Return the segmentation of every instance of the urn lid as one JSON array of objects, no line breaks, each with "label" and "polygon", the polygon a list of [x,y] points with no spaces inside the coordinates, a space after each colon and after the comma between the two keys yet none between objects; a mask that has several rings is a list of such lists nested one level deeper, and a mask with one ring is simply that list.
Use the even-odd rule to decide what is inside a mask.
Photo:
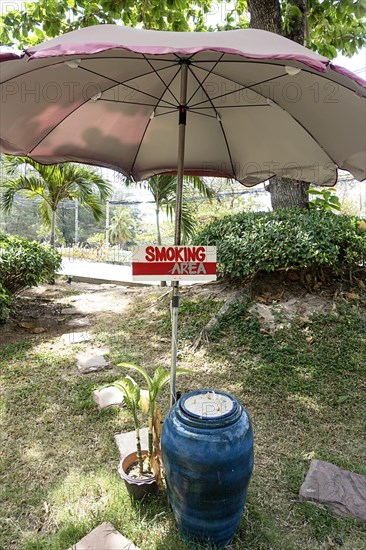
[{"label": "urn lid", "polygon": [[217,420],[226,418],[236,412],[239,403],[230,395],[224,392],[213,390],[197,390],[189,393],[182,397],[179,401],[180,408],[190,417],[209,420]]}]

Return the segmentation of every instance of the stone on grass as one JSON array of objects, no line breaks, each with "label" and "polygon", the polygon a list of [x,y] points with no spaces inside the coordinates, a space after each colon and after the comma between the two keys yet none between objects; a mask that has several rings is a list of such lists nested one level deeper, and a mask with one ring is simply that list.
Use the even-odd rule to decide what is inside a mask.
[{"label": "stone on grass", "polygon": [[103,353],[108,353],[108,350],[104,350],[96,348],[92,348],[87,351],[77,355],[77,366],[80,372],[83,374],[100,371],[106,369],[110,367],[109,361],[104,357]]},{"label": "stone on grass", "polygon": [[112,289],[117,288],[117,285],[113,283],[104,283],[100,285],[100,289]]},{"label": "stone on grass", "polygon": [[[114,436],[116,444],[118,448],[121,457],[125,456],[133,452],[136,452],[136,434],[134,430],[130,432],[123,433],[121,434],[117,434]],[[144,450],[148,449],[148,428],[144,428],[140,430],[141,447]]]},{"label": "stone on grass", "polygon": [[118,531],[115,528],[110,522],[105,522],[93,530],[76,544],[69,548],[69,550],[139,550],[139,548],[135,546],[133,542],[125,537]]},{"label": "stone on grass", "polygon": [[320,504],[328,505],[332,509],[335,514],[342,516],[351,516],[366,522],[366,476],[354,473],[350,471],[342,469],[328,462],[313,459],[311,462],[310,467],[304,482],[301,487],[299,497],[301,501],[305,500]]},{"label": "stone on grass", "polygon": [[47,332],[47,328],[39,326],[34,328],[30,331],[34,334],[40,334],[46,332]]},{"label": "stone on grass", "polygon": [[97,406],[99,410],[105,409],[115,405],[123,405],[124,399],[122,392],[118,388],[111,386],[105,388],[98,390],[94,390],[92,394],[93,399]]},{"label": "stone on grass", "polygon": [[71,332],[65,334],[61,337],[65,344],[70,345],[84,342],[91,341],[92,339],[91,335],[89,333],[85,332]]},{"label": "stone on grass", "polygon": [[19,322],[18,325],[20,327],[29,330],[33,329],[35,325],[31,322],[27,322],[23,321],[21,322]]},{"label": "stone on grass", "polygon": [[72,319],[66,323],[66,326],[73,327],[82,327],[89,326],[90,324],[90,322],[88,318],[86,317],[82,317],[84,318]]},{"label": "stone on grass", "polygon": [[72,307],[68,308],[63,308],[61,311],[61,315],[80,315],[80,312],[76,309]]}]

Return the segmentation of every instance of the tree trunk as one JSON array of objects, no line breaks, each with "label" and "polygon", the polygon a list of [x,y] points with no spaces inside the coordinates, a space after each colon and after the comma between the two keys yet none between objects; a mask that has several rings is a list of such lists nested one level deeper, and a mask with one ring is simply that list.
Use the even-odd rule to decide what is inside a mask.
[{"label": "tree trunk", "polygon": [[[157,203],[156,208],[156,220],[157,238],[157,242],[158,246],[161,246],[162,242],[161,239],[160,222],[159,211],[159,207]],[[166,281],[161,281],[160,284],[161,287],[165,287],[167,286]]]},{"label": "tree trunk", "polygon": [[286,37],[293,41],[298,43],[304,45],[305,40],[306,20],[307,0],[289,0],[289,4],[299,9],[302,16],[294,14],[291,18],[290,28],[288,33],[286,33]]},{"label": "tree trunk", "polygon": [[276,210],[290,208],[309,208],[309,196],[307,192],[310,185],[309,183],[292,179],[274,176],[274,177],[270,179],[269,185],[265,188],[271,193],[271,203],[273,210]]},{"label": "tree trunk", "polygon": [[156,207],[156,222],[157,238],[157,242],[158,246],[161,246],[161,239],[160,224],[159,209],[160,208]]},{"label": "tree trunk", "polygon": [[248,7],[250,14],[250,19],[251,27],[257,29],[264,30],[282,35],[282,28],[281,9],[279,0],[248,0]]},{"label": "tree trunk", "polygon": [[[276,176],[271,179],[269,184],[266,188],[271,194],[271,203],[274,210],[285,208],[308,208],[309,197],[307,191],[309,187],[309,183]],[[283,36],[282,25],[281,8],[279,0],[248,0],[248,7],[251,18],[251,26],[254,28],[269,31]],[[295,13],[291,18],[290,25],[290,30],[286,37],[300,44],[304,44],[306,24],[306,7],[307,0],[288,0],[288,4],[297,7],[301,13],[301,17]],[[291,161],[291,157],[287,160]]]},{"label": "tree trunk", "polygon": [[51,213],[51,223],[50,240],[50,244],[53,249],[55,247],[55,243],[56,223],[56,210],[52,210]]}]

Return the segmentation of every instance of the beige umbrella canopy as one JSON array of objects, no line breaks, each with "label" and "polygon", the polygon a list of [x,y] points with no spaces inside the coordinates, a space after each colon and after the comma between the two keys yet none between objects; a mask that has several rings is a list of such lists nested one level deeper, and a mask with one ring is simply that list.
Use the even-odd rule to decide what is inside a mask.
[{"label": "beige umbrella canopy", "polygon": [[[366,177],[365,144],[365,83],[347,71],[331,65],[327,59],[278,35],[254,29],[209,33],[181,33],[139,30],[115,25],[102,25],[80,29],[27,49],[24,58],[0,63],[1,103],[0,150],[6,153],[29,156],[42,163],[73,161],[96,164],[117,170],[136,180],[141,180],[157,173],[177,173],[178,110],[183,123],[186,119],[184,170],[186,174],[231,177],[250,187],[275,175],[291,177],[323,185],[335,184],[337,167],[347,170],[360,180]],[[187,76],[185,102],[181,101],[181,82],[183,71]]]},{"label": "beige umbrella canopy", "polygon": [[[0,151],[15,155],[25,155],[45,164],[73,161],[94,164],[114,169],[135,180],[142,180],[156,174],[177,174],[177,197],[175,244],[180,245],[183,174],[234,178],[246,186],[252,186],[275,175],[293,178],[323,185],[333,185],[336,181],[338,167],[348,171],[359,180],[366,178],[365,82],[347,71],[331,65],[327,59],[276,34],[253,29],[208,33],[181,33],[139,30],[115,25],[102,25],[80,29],[26,50],[22,59],[8,51],[0,52],[0,86],[1,92]],[[178,304],[178,283],[174,283],[172,303],[172,352],[171,397],[174,403],[177,344]]]}]

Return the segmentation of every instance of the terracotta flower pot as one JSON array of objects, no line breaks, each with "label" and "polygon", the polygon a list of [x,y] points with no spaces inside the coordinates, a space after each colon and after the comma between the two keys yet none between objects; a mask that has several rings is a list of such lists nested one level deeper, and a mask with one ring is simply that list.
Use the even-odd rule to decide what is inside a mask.
[{"label": "terracotta flower pot", "polygon": [[[123,457],[118,466],[118,471],[121,477],[124,481],[127,489],[130,496],[137,500],[141,500],[146,495],[158,495],[159,489],[154,476],[148,476],[141,478],[134,478],[129,476],[127,472],[134,463],[137,463],[137,453],[134,452]],[[143,458],[147,456],[147,451],[142,451]]]}]

